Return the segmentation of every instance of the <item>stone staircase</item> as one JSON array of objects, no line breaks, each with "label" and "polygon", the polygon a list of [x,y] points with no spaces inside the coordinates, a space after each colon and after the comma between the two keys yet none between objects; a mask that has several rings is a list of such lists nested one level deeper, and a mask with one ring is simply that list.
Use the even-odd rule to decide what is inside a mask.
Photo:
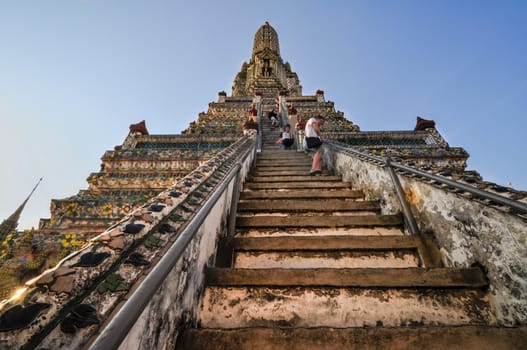
[{"label": "stone staircase", "polygon": [[280,132],[264,122],[264,138],[263,151],[258,157],[256,169],[240,195],[235,236],[221,240],[215,266],[206,270],[206,283],[199,318],[199,328],[182,330],[178,338],[177,349],[466,349],[511,349],[511,337],[506,329],[493,327],[496,322],[485,291],[487,284],[485,276],[479,268],[442,268],[440,253],[429,236],[418,237],[404,234],[402,216],[381,214],[379,202],[365,200],[362,192],[353,190],[336,175],[309,176],[311,160],[305,153],[280,149],[274,144]]}]

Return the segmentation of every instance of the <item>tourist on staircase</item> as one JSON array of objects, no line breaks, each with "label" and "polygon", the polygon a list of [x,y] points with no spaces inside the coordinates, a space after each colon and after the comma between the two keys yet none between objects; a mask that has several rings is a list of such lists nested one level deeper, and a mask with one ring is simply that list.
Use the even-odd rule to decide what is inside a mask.
[{"label": "tourist on staircase", "polygon": [[272,124],[272,126],[276,127],[280,125],[278,118],[278,116],[275,108],[268,113],[268,117]]},{"label": "tourist on staircase", "polygon": [[297,146],[297,151],[299,151],[299,152],[304,150],[303,144],[304,134],[305,125],[306,123],[302,116],[301,115],[295,125],[296,134]]},{"label": "tourist on staircase", "polygon": [[322,145],[321,132],[320,128],[324,123],[326,119],[322,116],[318,115],[309,119],[305,127],[305,131],[304,148],[308,151],[315,152],[313,159],[310,175],[317,175],[322,173],[323,159],[323,150]]},{"label": "tourist on staircase", "polygon": [[291,149],[291,147],[294,143],[294,139],[290,129],[290,124],[286,124],[284,131],[282,132],[280,138],[275,143],[280,145],[280,149],[287,150]]}]

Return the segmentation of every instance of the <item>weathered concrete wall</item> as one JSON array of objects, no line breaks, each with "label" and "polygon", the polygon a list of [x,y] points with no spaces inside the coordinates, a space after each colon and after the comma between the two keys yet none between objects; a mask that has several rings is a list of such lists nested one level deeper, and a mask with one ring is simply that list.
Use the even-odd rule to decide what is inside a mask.
[{"label": "weathered concrete wall", "polygon": [[[433,232],[441,251],[445,266],[466,267],[476,264],[482,265],[486,270],[490,285],[489,292],[490,300],[494,308],[498,322],[503,325],[527,324],[527,223],[521,218],[515,215],[506,213],[496,208],[482,204],[414,178],[398,175],[421,232]],[[324,159],[326,166],[342,176],[345,181],[351,181],[353,189],[361,189],[365,192],[367,199],[381,199],[383,213],[399,212],[400,208],[393,185],[387,170],[374,164],[354,157],[326,146]]]},{"label": "weathered concrete wall", "polygon": [[[190,324],[195,326],[204,284],[204,267],[213,263],[219,237],[226,232],[227,221],[234,189],[235,176],[223,194],[215,204],[192,240],[187,247],[181,259],[171,271],[158,291],[122,343],[119,349],[174,349],[179,329],[184,324]],[[251,167],[252,154],[245,161],[240,172],[241,179],[245,179]]]}]

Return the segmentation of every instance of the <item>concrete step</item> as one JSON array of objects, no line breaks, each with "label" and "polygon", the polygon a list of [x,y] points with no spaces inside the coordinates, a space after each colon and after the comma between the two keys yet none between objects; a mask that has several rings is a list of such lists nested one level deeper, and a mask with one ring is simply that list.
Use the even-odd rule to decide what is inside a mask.
[{"label": "concrete step", "polygon": [[282,199],[305,198],[314,199],[337,198],[359,199],[364,197],[364,193],[359,190],[343,189],[320,191],[317,189],[290,189],[285,189],[251,190],[253,191],[245,190],[240,195],[240,199],[244,200],[255,199]]},{"label": "concrete step", "polygon": [[[251,327],[334,327],[338,328],[359,327],[384,327],[454,325],[458,326],[467,325],[495,324],[496,321],[486,293],[478,288],[446,287],[424,288],[381,288],[329,287],[293,286],[209,286],[205,287],[199,318],[200,326],[206,328],[220,328],[229,329]],[[394,269],[400,272],[406,269]]]},{"label": "concrete step", "polygon": [[296,158],[299,159],[311,159],[308,155],[303,152],[297,152],[296,150],[290,149],[292,150],[281,150],[281,152],[269,151],[263,151],[257,155],[257,160],[265,160],[286,159]]},{"label": "concrete step", "polygon": [[378,212],[380,208],[378,201],[356,201],[341,199],[322,199],[319,198],[311,200],[288,199],[274,200],[241,200],[238,206],[238,211],[258,211],[275,212],[279,211],[283,212],[288,211],[327,211],[331,212],[344,211],[358,211],[362,210]]},{"label": "concrete step", "polygon": [[268,172],[272,172],[293,171],[303,171],[305,175],[308,175],[311,169],[311,164],[307,165],[298,165],[292,166],[288,165],[266,166],[260,166],[255,169],[257,169],[256,171]]},{"label": "concrete step", "polygon": [[305,174],[309,174],[310,168],[311,167],[305,167],[304,169],[286,170],[264,171],[257,170],[254,174],[254,176],[308,176]]},{"label": "concrete step", "polygon": [[473,326],[399,327],[389,328],[379,327],[357,328],[285,328],[281,327],[269,328],[224,329],[218,328],[186,329],[178,336],[176,349],[220,350],[233,348],[234,343],[237,350],[307,350],[311,349],[322,350],[335,350],[339,349],[360,350],[388,349],[393,350],[423,349],[434,350],[496,350],[500,349],[521,350],[527,342],[527,326],[510,328],[490,326],[475,325]]},{"label": "concrete step", "polygon": [[420,267],[421,265],[418,253],[414,250],[370,250],[361,249],[357,250],[315,251],[235,251],[232,256],[232,267],[236,269],[304,269],[327,268],[335,269],[350,268],[403,268]]},{"label": "concrete step", "polygon": [[221,268],[208,268],[206,274],[206,285],[211,286],[255,286],[278,287],[307,286],[312,287],[317,286],[355,288],[481,288],[487,285],[486,277],[479,268],[435,268],[431,269],[415,268],[342,268],[338,269],[328,268],[294,269],[243,269]]},{"label": "concrete step", "polygon": [[325,237],[323,240],[318,237],[308,237],[304,236],[296,237],[253,238],[238,237],[226,238],[224,240],[232,250],[255,251],[262,251],[266,250],[279,251],[291,251],[295,250],[310,251],[314,251],[329,250],[333,251],[340,250],[390,250],[418,250],[421,246],[421,240],[418,236],[404,235],[396,235],[392,236],[341,236]]},{"label": "concrete step", "polygon": [[257,161],[274,161],[297,160],[295,161],[302,160],[307,160],[311,161],[313,159],[312,158],[302,152],[298,152],[295,150],[280,150],[276,152],[272,152],[275,153],[271,156],[262,157],[258,157]]},{"label": "concrete step", "polygon": [[400,215],[354,215],[332,216],[302,215],[287,215],[283,216],[273,215],[263,215],[259,216],[251,216],[247,217],[241,216],[237,216],[235,225],[239,228],[274,227],[272,228],[287,227],[305,228],[308,227],[353,227],[376,226],[398,226],[403,224],[402,219]]},{"label": "concrete step", "polygon": [[362,237],[363,236],[380,236],[384,237],[389,236],[402,236],[404,233],[401,226],[377,226],[375,227],[307,227],[303,228],[285,227],[246,228],[237,228],[235,234],[236,237],[265,238],[269,237],[273,238],[278,237],[316,237],[323,240],[330,236]]},{"label": "concrete step", "polygon": [[350,183],[346,182],[325,182],[317,179],[324,176],[311,176],[310,181],[290,182],[272,182],[246,183],[245,188],[250,190],[267,189],[309,189],[307,188],[323,190],[324,189],[350,189]]},{"label": "concrete step", "polygon": [[261,160],[257,160],[256,164],[257,168],[261,166],[265,167],[266,166],[275,166],[273,167],[283,166],[312,165],[312,160],[308,158],[296,159],[297,158],[293,159],[287,159]]},{"label": "concrete step", "polygon": [[232,267],[233,260],[235,268],[288,268],[310,268],[325,267],[329,268],[362,267],[442,267],[440,252],[430,235],[419,236],[401,235],[400,231],[398,235],[386,236],[363,236],[325,235],[323,239],[318,236],[297,235],[266,237],[240,237],[226,238],[222,240],[218,252],[216,263],[216,267]]},{"label": "concrete step", "polygon": [[422,261],[426,262],[427,267],[435,266],[427,259],[428,255],[427,248],[418,236],[374,236],[327,236],[323,238],[303,236],[247,238],[240,237],[226,238],[222,240],[218,252],[216,262],[216,267],[253,268],[367,268],[394,267],[401,268],[425,266]]},{"label": "concrete step", "polygon": [[294,165],[286,164],[279,164],[273,165],[259,166],[256,168],[258,172],[259,171],[271,172],[276,171],[283,171],[290,170],[288,171],[295,170],[297,171],[302,170],[307,171],[311,170],[311,163],[307,164],[303,164],[305,165],[298,164]]},{"label": "concrete step", "polygon": [[291,175],[289,176],[253,176],[248,180],[253,183],[272,182],[283,182],[306,181],[314,181],[312,180],[321,181],[327,181],[342,182],[342,176],[332,176],[328,175],[322,176],[317,176],[315,177],[311,175]]}]

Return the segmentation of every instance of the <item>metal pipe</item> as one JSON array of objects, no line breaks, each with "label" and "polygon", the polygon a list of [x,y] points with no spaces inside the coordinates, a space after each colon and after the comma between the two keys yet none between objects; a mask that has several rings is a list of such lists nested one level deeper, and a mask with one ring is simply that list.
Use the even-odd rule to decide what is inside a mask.
[{"label": "metal pipe", "polygon": [[[506,197],[482,190],[470,185],[465,184],[436,175],[425,172],[396,162],[390,161],[390,166],[437,182],[468,192],[476,196],[484,199],[491,200],[497,203],[519,210],[523,212],[527,212],[527,204],[510,199]],[[388,165],[386,158],[374,156],[363,152],[348,148],[342,146],[330,141],[325,143],[330,146],[348,153],[350,153],[360,158],[382,163]]]},{"label": "metal pipe", "polygon": [[387,162],[387,166],[399,200],[401,205],[405,222],[411,234],[415,235],[419,235],[420,231],[414,217],[406,200],[406,197],[401,185],[400,181],[397,175],[391,165],[390,159],[388,157]]},{"label": "metal pipe", "polygon": [[437,175],[424,172],[417,169],[411,168],[401,164],[393,163],[392,166],[401,170],[407,171],[417,175],[421,176],[458,189],[465,191],[482,198],[486,199],[491,200],[500,204],[505,205],[524,212],[527,212],[527,204],[517,201],[508,198],[503,196],[479,189],[475,187],[445,178]]},{"label": "metal pipe", "polygon": [[[242,163],[239,161],[231,170],[221,184],[206,201],[202,207],[191,220],[173,244],[142,282],[126,302],[90,346],[89,350],[102,350],[117,349],[135,323],[150,301],[152,297],[158,290],[158,288],[181,257],[186,248],[193,238],[195,234],[234,176],[237,175]],[[251,152],[247,152],[242,159],[244,159]]]},{"label": "metal pipe", "polygon": [[227,236],[230,237],[234,236],[236,222],[237,208],[238,203],[240,195],[240,186],[241,178],[240,173],[242,166],[241,161],[236,164],[238,168],[234,182],[233,193],[231,200],[231,205],[230,207],[229,218]]}]

